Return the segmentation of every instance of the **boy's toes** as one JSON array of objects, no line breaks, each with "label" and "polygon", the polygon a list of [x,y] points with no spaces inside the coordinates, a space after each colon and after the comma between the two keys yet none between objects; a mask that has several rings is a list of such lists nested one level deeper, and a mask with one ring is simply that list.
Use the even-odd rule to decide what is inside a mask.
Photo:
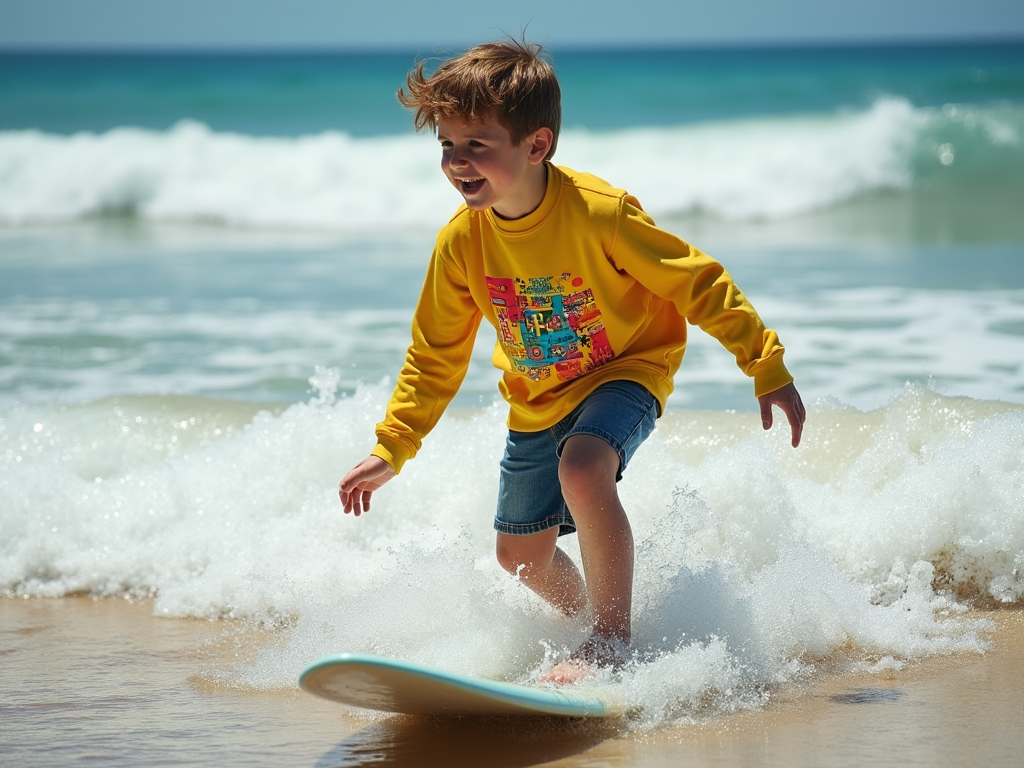
[{"label": "boy's toes", "polygon": [[627,661],[628,646],[619,639],[593,635],[565,660],[557,664],[539,678],[541,683],[570,684],[592,675],[600,668],[618,669]]},{"label": "boy's toes", "polygon": [[595,668],[588,663],[570,657],[551,668],[548,672],[539,677],[541,683],[552,683],[560,685],[572,684],[586,677],[594,674]]}]

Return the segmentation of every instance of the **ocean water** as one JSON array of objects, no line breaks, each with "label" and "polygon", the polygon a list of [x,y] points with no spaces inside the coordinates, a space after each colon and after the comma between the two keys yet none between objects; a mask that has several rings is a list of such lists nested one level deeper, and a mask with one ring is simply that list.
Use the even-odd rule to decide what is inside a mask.
[{"label": "ocean water", "polygon": [[[434,233],[459,202],[438,171],[434,139],[412,133],[392,95],[417,53],[355,56],[0,56],[0,592],[7,597],[149,597],[158,616],[209,618],[247,644],[252,660],[200,670],[211,688],[288,691],[310,659],[340,650],[388,654],[472,674],[529,682],[582,638],[586,624],[559,618],[496,566],[491,525],[505,417],[483,333],[462,393],[418,456],[360,520],[341,515],[336,482],[368,450],[408,340],[408,326]],[[620,484],[638,542],[634,659],[619,675],[595,680],[634,711],[629,727],[640,731],[765,706],[777,690],[839,667],[891,671],[925,655],[983,651],[985,626],[965,616],[965,605],[1020,607],[1024,593],[1024,46],[1006,45],[908,48],[553,52],[566,97],[566,124],[556,160],[629,188],[663,225],[720,258],[781,338],[810,414],[803,445],[790,449],[784,423],[762,433],[749,384],[715,342],[695,332],[666,414]]]}]

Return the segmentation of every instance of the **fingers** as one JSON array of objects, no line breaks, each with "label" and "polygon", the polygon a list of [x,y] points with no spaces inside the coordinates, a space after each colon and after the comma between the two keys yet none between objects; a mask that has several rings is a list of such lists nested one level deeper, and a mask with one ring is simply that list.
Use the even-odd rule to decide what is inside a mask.
[{"label": "fingers", "polygon": [[794,388],[794,397],[778,404],[786,415],[791,427],[792,439],[792,445],[794,448],[798,447],[801,439],[803,427],[806,419],[806,412],[802,400]]},{"label": "fingers", "polygon": [[339,488],[339,496],[345,514],[353,513],[357,518],[364,511],[369,511],[373,490],[358,486],[348,491],[343,484]]},{"label": "fingers", "polygon": [[362,494],[364,484],[367,480],[368,473],[365,460],[355,467],[344,477],[339,486],[339,495],[345,514],[353,513],[358,517],[362,511]]},{"label": "fingers", "polygon": [[792,439],[792,447],[798,447],[801,439],[803,426],[805,419],[805,413],[801,403],[795,404],[788,403],[784,406],[780,406],[786,415],[791,427]]},{"label": "fingers", "polygon": [[357,484],[351,483],[351,475],[354,473],[350,473],[339,483],[339,497],[345,514],[354,513],[357,517],[361,512],[361,492]]},{"label": "fingers", "polygon": [[347,491],[342,484],[339,488],[339,498],[343,507],[343,511],[346,515],[353,511],[353,499],[352,494]]},{"label": "fingers", "polygon": [[772,405],[778,406],[786,416],[791,428],[792,439],[791,443],[794,448],[799,446],[806,417],[806,412],[801,398],[794,385],[790,383],[781,389],[758,398],[759,402],[763,428],[768,431],[773,425]]},{"label": "fingers", "polygon": [[371,455],[353,468],[339,484],[339,497],[345,514],[353,513],[357,517],[364,511],[369,511],[372,494],[395,475],[393,468],[387,463],[375,456]]}]

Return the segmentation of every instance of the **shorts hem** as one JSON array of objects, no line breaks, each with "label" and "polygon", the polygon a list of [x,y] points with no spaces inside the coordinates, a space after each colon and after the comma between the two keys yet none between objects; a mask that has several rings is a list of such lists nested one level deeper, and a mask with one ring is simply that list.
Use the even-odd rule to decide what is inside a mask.
[{"label": "shorts hem", "polygon": [[[566,441],[571,437],[582,434],[590,435],[597,437],[607,443],[615,451],[619,458],[620,462],[620,468],[627,463],[627,459],[625,455],[625,448],[616,437],[599,427],[588,425],[581,425],[572,429],[558,442],[556,453],[561,459],[562,451]],[[635,427],[630,436],[635,433]]]},{"label": "shorts hem", "polygon": [[528,523],[512,523],[494,519],[493,527],[498,532],[514,536],[529,535],[539,533],[554,527],[559,527],[559,537],[576,531],[575,523],[569,515],[551,515],[540,521]]}]

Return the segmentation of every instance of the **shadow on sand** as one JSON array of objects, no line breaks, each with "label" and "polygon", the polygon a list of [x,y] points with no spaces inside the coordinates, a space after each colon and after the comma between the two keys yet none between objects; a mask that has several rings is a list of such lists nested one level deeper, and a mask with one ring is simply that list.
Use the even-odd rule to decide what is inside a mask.
[{"label": "shadow on sand", "polygon": [[626,733],[624,723],[614,720],[592,720],[543,717],[464,718],[407,716],[394,716],[354,733],[321,757],[315,768],[338,768],[359,765],[464,768],[525,768],[581,753],[602,742]]}]

